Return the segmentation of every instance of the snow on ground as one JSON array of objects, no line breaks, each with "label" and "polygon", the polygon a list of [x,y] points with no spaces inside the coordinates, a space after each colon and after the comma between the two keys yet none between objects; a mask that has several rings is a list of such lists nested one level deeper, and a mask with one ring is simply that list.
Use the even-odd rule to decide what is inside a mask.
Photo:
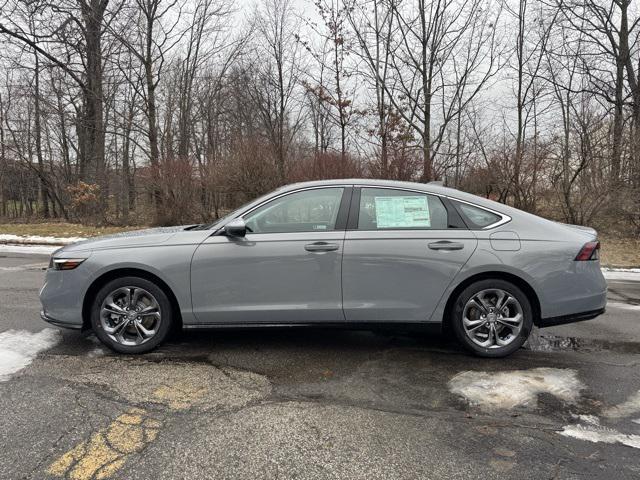
[{"label": "snow on ground", "polygon": [[600,420],[594,416],[584,415],[577,417],[583,422],[575,425],[567,425],[559,433],[561,435],[595,443],[602,443],[613,444],[618,443],[635,448],[640,448],[640,435],[622,433],[614,429],[600,425]]},{"label": "snow on ground", "polygon": [[631,304],[627,303],[619,302],[608,301],[606,306],[608,309],[611,308],[616,308],[624,310],[639,311],[640,311],[640,305]]},{"label": "snow on ground", "polygon": [[[465,398],[470,404],[489,411],[501,409],[509,410],[515,407],[536,407],[538,394],[549,393],[569,403],[575,403],[586,386],[581,382],[576,371],[571,369],[535,368],[528,370],[517,370],[501,372],[467,371],[455,375],[448,383],[450,391]],[[576,415],[577,423],[563,426],[560,435],[594,443],[619,444],[640,449],[640,435],[625,433],[613,428],[602,425],[599,417],[592,415]],[[621,419],[635,416],[640,410],[640,390],[621,404],[604,409],[603,417],[607,419]],[[639,423],[640,419],[631,419],[632,424]]]},{"label": "snow on ground", "polygon": [[602,443],[613,444],[618,443],[635,448],[640,448],[640,435],[630,434],[625,434],[613,429],[601,426],[598,424],[594,425],[590,424],[585,425],[580,424],[576,425],[569,425],[564,427],[560,434],[561,435],[595,443]]},{"label": "snow on ground", "polygon": [[619,280],[640,281],[640,268],[610,268],[604,267],[606,268],[602,268],[603,273],[606,279],[611,280]]},{"label": "snow on ground", "polygon": [[46,328],[36,333],[23,330],[10,330],[0,333],[0,381],[7,381],[11,375],[29,365],[39,352],[50,348],[59,342],[61,335],[58,330],[50,328]]},{"label": "snow on ground", "polygon": [[604,415],[609,418],[618,418],[629,417],[634,415],[640,412],[640,391],[639,391],[629,397],[626,401],[618,405],[605,409]]},{"label": "snow on ground", "polygon": [[549,393],[569,403],[575,402],[580,397],[580,391],[586,387],[579,379],[575,370],[550,368],[535,368],[528,370],[517,370],[500,372],[468,371],[462,372],[454,376],[449,382],[449,388],[452,393],[462,396],[471,404],[485,410],[510,409],[517,407],[535,407],[537,403],[537,398],[540,393]]},{"label": "snow on ground", "polygon": [[48,255],[61,248],[60,246],[46,245],[6,245],[0,244],[0,253],[13,253],[36,254],[46,254]]},{"label": "snow on ground", "polygon": [[16,266],[12,266],[8,267],[0,266],[0,272],[7,272],[26,271],[30,270],[33,271],[44,270],[48,267],[48,263],[35,263],[31,264],[24,264]]},{"label": "snow on ground", "polygon": [[0,244],[38,245],[66,245],[87,239],[84,237],[64,237],[42,236],[32,235],[34,236],[27,236],[8,234],[0,234]]}]

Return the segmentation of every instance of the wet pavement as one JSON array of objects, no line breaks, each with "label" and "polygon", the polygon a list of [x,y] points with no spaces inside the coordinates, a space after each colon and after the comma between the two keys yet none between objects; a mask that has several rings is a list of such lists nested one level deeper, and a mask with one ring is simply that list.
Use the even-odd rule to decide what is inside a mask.
[{"label": "wet pavement", "polygon": [[92,337],[71,331],[30,335],[49,327],[39,320],[37,295],[47,257],[3,253],[0,263],[0,337],[24,331],[24,339],[54,336],[55,342],[0,385],[0,478],[138,479],[247,478],[533,478],[640,478],[640,311],[632,307],[640,302],[640,282],[611,282],[610,307],[606,314],[592,321],[536,331],[527,347],[504,360],[472,358],[446,338],[421,333],[387,330],[374,332],[324,329],[231,330],[181,333],[157,351],[143,356],[113,355]]}]

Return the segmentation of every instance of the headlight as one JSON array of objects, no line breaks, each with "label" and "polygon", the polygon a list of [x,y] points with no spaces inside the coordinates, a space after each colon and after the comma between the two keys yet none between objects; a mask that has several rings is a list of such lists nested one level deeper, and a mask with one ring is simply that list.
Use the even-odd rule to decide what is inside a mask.
[{"label": "headlight", "polygon": [[55,270],[71,270],[76,268],[87,259],[81,258],[57,258],[51,257],[49,267]]}]

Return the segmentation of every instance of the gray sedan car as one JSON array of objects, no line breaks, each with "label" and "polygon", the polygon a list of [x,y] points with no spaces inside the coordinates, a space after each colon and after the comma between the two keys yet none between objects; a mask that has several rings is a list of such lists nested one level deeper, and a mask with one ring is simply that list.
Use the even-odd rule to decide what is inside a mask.
[{"label": "gray sedan car", "polygon": [[496,357],[508,355],[523,345],[534,325],[543,327],[593,318],[605,311],[606,284],[599,266],[599,243],[593,229],[556,223],[480,197],[436,185],[356,179],[300,183],[283,187],[244,206],[212,224],[150,229],[92,239],[67,246],[53,253],[41,293],[42,319],[62,327],[93,330],[99,339],[116,352],[140,353],[149,351],[165,340],[172,327],[191,329],[227,326],[342,325],[363,329],[382,324],[433,326],[453,332],[464,347],[481,356]]}]

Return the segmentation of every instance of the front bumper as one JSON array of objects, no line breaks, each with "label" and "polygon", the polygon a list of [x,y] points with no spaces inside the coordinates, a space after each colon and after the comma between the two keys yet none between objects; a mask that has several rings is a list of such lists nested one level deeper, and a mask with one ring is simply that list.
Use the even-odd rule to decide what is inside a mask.
[{"label": "front bumper", "polygon": [[52,269],[48,269],[45,278],[45,282],[40,292],[39,296],[42,307],[41,319],[58,326],[80,329],[83,325],[82,309],[85,287],[88,283],[84,265],[75,270],[65,271],[59,271]]},{"label": "front bumper", "polygon": [[82,328],[82,325],[71,323],[60,321],[50,317],[43,309],[40,313],[41,319],[53,325],[58,327],[79,330]]}]

